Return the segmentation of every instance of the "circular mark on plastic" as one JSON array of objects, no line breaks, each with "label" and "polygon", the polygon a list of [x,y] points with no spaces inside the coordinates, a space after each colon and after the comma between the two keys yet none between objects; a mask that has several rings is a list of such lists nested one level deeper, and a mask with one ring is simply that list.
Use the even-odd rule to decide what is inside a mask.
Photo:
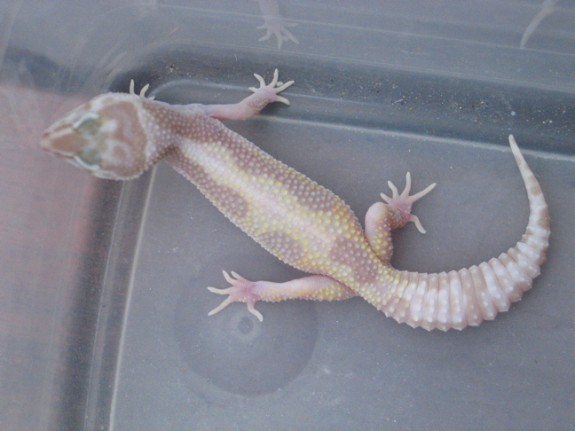
[{"label": "circular mark on plastic", "polygon": [[[308,362],[316,342],[317,334],[317,316],[313,303],[299,300],[272,304],[257,303],[256,308],[265,316],[262,323],[247,311],[245,304],[232,304],[214,316],[208,317],[207,313],[225,298],[208,292],[206,288],[210,283],[215,287],[227,287],[223,276],[218,284],[214,282],[214,274],[221,274],[220,270],[210,265],[201,275],[185,286],[175,314],[175,333],[181,353],[190,370],[202,377],[204,381],[230,393],[249,395],[257,395],[272,392],[286,385],[299,375]],[[234,256],[232,268],[241,273],[242,262],[253,268],[253,262],[241,257]],[[266,274],[262,274],[261,279],[265,279]]]}]

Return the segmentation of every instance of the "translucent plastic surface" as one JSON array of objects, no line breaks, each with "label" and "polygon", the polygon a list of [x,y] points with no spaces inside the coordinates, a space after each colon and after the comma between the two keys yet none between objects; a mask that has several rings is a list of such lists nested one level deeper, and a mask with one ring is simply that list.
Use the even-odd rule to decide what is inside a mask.
[{"label": "translucent plastic surface", "polygon": [[[8,0],[0,4],[0,428],[4,430],[303,430],[571,429],[575,420],[575,346],[573,236],[575,177],[575,8],[571,1],[387,1],[279,0],[42,2]],[[254,72],[269,76],[277,66],[282,79],[297,81],[285,94],[293,105],[269,107],[258,119],[227,124],[271,154],[339,194],[361,218],[390,180],[401,185],[406,171],[411,171],[415,190],[435,181],[439,186],[414,208],[429,233],[422,236],[411,226],[395,235],[393,264],[398,268],[428,272],[462,268],[499,254],[519,239],[527,222],[527,201],[520,177],[506,144],[506,136],[513,132],[546,193],[552,219],[551,247],[541,275],[523,300],[492,322],[460,332],[430,333],[394,323],[359,298],[339,303],[297,302],[258,305],[265,318],[261,324],[237,303],[212,318],[206,315],[221,299],[207,292],[206,286],[226,287],[220,270],[234,270],[251,279],[287,280],[300,274],[277,261],[221,216],[189,182],[165,165],[129,184],[98,180],[40,151],[37,144],[41,130],[68,110],[102,91],[126,91],[132,77],[140,88],[146,82],[157,99],[175,103],[229,103],[247,96]]]}]

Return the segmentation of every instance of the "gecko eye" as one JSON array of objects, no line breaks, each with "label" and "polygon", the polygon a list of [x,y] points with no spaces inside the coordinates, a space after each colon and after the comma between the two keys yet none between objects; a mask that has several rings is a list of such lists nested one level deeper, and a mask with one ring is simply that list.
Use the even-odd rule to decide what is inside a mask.
[{"label": "gecko eye", "polygon": [[73,129],[79,132],[85,136],[92,136],[96,135],[99,131],[102,123],[101,122],[99,115],[90,112],[85,114],[77,121],[72,125]]},{"label": "gecko eye", "polygon": [[79,153],[74,156],[74,161],[79,165],[84,168],[90,170],[98,169],[102,159],[100,152],[92,146],[86,146]]}]

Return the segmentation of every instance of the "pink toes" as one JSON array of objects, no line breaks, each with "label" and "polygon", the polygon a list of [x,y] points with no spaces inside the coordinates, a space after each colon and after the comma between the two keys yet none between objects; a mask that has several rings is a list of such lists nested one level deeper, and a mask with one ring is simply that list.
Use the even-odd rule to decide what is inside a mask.
[{"label": "pink toes", "polygon": [[255,309],[255,304],[260,298],[259,294],[255,293],[256,283],[248,280],[242,277],[232,270],[231,275],[224,271],[223,272],[224,277],[231,286],[229,288],[221,289],[210,287],[207,288],[210,292],[221,295],[228,295],[228,297],[218,306],[209,312],[208,315],[211,316],[219,312],[232,303],[237,302],[241,302],[246,303],[248,311],[256,317],[260,322],[263,321],[263,317],[261,313]]},{"label": "pink toes", "polygon": [[254,74],[254,76],[258,81],[260,85],[259,88],[251,87],[250,86],[250,90],[254,93],[263,96],[266,100],[266,104],[268,103],[279,102],[287,105],[291,105],[288,99],[277,94],[291,86],[294,82],[293,80],[283,83],[279,82],[279,72],[277,68],[274,71],[273,80],[268,84],[266,84],[264,78],[258,74]]},{"label": "pink toes", "polygon": [[431,184],[423,190],[410,196],[409,194],[411,190],[411,176],[409,172],[406,173],[406,184],[404,189],[400,194],[396,186],[390,181],[388,181],[388,185],[392,192],[392,197],[382,193],[380,195],[384,202],[398,211],[400,215],[400,219],[397,227],[401,227],[409,222],[413,222],[418,230],[420,232],[424,234],[426,232],[417,216],[411,214],[412,205],[418,200],[426,195],[435,188],[436,183]]}]

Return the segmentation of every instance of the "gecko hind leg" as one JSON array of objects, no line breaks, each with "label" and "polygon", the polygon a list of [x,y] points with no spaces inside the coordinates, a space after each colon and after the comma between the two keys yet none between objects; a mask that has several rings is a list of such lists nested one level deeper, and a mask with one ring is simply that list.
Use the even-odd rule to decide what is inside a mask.
[{"label": "gecko hind leg", "polygon": [[259,294],[257,293],[255,283],[244,278],[235,272],[232,271],[230,276],[227,271],[222,271],[225,279],[231,286],[224,289],[220,289],[212,287],[207,288],[210,292],[221,295],[228,295],[226,299],[216,307],[209,312],[207,316],[211,316],[221,311],[234,302],[242,302],[246,303],[248,311],[256,317],[260,322],[263,321],[263,317],[261,313],[255,309],[255,303],[261,299]]},{"label": "gecko hind leg", "polygon": [[229,295],[219,305],[207,314],[211,316],[221,311],[234,302],[245,303],[249,312],[260,321],[264,320],[262,314],[254,307],[258,301],[275,302],[297,299],[327,301],[344,300],[356,295],[351,289],[329,277],[320,275],[311,275],[280,283],[265,281],[251,281],[234,272],[229,273],[223,270],[224,277],[231,287],[223,289],[208,287],[209,292],[221,295]]},{"label": "gecko hind leg", "polygon": [[221,120],[245,120],[259,113],[265,107],[269,104],[277,102],[290,105],[288,98],[278,95],[294,83],[293,79],[284,83],[279,81],[279,72],[276,67],[272,79],[268,85],[260,74],[253,74],[259,83],[259,87],[249,87],[253,94],[246,97],[237,103],[229,104],[193,105],[195,107],[201,107],[208,116]]},{"label": "gecko hind leg", "polygon": [[408,194],[411,192],[411,175],[407,171],[406,178],[406,184],[403,191],[400,193],[395,185],[389,180],[388,185],[392,192],[391,197],[383,193],[380,195],[384,202],[377,202],[370,207],[367,212],[365,218],[365,233],[368,241],[373,250],[383,263],[389,263],[393,252],[393,247],[391,237],[392,230],[401,228],[410,222],[414,223],[419,232],[423,234],[426,232],[417,216],[411,213],[412,207],[415,202],[425,196],[435,188],[436,182],[413,195]]},{"label": "gecko hind leg", "polygon": [[390,181],[388,181],[388,185],[392,192],[392,196],[390,197],[383,193],[380,194],[381,198],[391,207],[397,210],[398,218],[395,225],[390,226],[394,229],[403,227],[409,222],[413,222],[420,233],[425,234],[426,232],[421,223],[418,217],[411,213],[412,205],[418,200],[425,196],[435,188],[436,183],[432,183],[424,189],[418,192],[413,195],[409,195],[411,188],[411,177],[410,172],[406,172],[406,184],[403,191],[399,194],[397,187]]}]

